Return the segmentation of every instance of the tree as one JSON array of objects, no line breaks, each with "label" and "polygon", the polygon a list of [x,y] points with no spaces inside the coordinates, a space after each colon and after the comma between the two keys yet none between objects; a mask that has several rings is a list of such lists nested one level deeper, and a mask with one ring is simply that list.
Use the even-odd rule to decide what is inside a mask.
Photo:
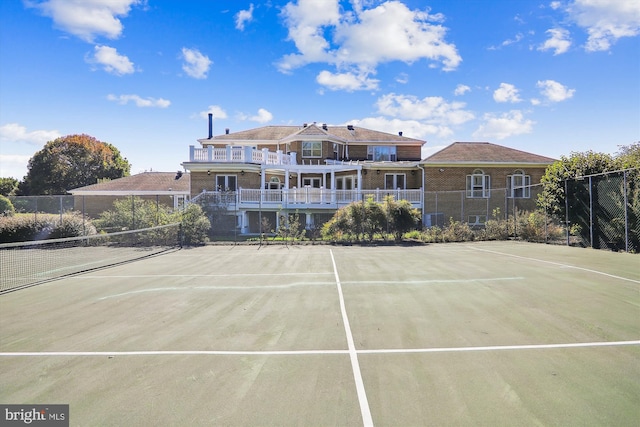
[{"label": "tree", "polygon": [[0,195],[5,196],[11,196],[15,195],[18,189],[19,183],[17,179],[9,177],[11,178],[0,178]]},{"label": "tree", "polygon": [[13,216],[15,212],[15,209],[11,201],[6,197],[4,195],[0,195],[0,216]]},{"label": "tree", "polygon": [[113,232],[127,230],[133,230],[152,227],[171,223],[169,207],[155,202],[151,200],[145,200],[139,197],[134,196],[115,200],[113,203],[113,209],[102,212],[99,218],[94,221],[95,226],[99,229],[103,231]]},{"label": "tree", "polygon": [[[580,187],[574,188],[572,183],[576,180],[584,176],[617,170],[616,165],[612,156],[607,154],[589,151],[585,152],[573,152],[569,157],[563,156],[557,161],[548,167],[541,179],[542,190],[537,199],[537,205],[548,213],[564,220],[566,211],[565,208],[565,202],[571,202],[574,194],[576,200],[584,200],[584,194],[580,191]],[[565,197],[565,187],[571,197],[568,201]]]},{"label": "tree", "polygon": [[42,150],[35,153],[28,163],[28,172],[20,186],[20,193],[24,195],[48,195],[65,194],[68,190],[97,183],[99,179],[114,179],[128,176],[130,172],[130,163],[122,157],[118,149],[109,143],[102,142],[89,135],[82,134],[65,136],[46,143]]},{"label": "tree", "polygon": [[[595,248],[600,248],[603,244],[612,249],[624,247],[625,237],[625,226],[621,212],[627,212],[632,244],[636,245],[638,233],[634,231],[640,211],[640,141],[627,146],[622,146],[616,156],[593,152],[573,153],[568,157],[562,156],[560,160],[548,167],[541,180],[542,190],[537,199],[538,206],[561,221],[567,220],[573,232],[581,236],[583,241],[588,242]],[[627,187],[627,205],[624,200],[623,169],[632,169],[626,173]],[[603,177],[598,174],[612,172]]]},{"label": "tree", "polygon": [[631,144],[627,146],[619,146],[619,150],[616,156],[616,161],[618,164],[620,169],[636,168],[640,168],[640,141]]}]

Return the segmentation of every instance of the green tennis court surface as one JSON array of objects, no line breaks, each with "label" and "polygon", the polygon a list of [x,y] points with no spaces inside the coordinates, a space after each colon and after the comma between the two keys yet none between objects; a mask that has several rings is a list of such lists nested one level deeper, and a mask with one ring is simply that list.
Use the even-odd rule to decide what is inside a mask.
[{"label": "green tennis court surface", "polygon": [[311,425],[315,426],[502,425],[638,425],[640,421],[640,262],[637,255],[504,241],[407,247],[277,246],[215,246],[181,250],[0,295],[0,404],[70,404],[70,425]]}]

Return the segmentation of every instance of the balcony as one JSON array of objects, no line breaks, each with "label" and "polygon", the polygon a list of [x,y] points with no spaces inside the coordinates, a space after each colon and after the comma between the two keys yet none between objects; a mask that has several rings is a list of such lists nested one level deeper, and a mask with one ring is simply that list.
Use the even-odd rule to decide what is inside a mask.
[{"label": "balcony", "polygon": [[217,206],[226,206],[229,210],[244,209],[256,210],[265,209],[337,209],[356,201],[371,199],[375,202],[383,202],[388,195],[397,200],[407,200],[416,208],[422,208],[423,194],[422,189],[402,189],[390,190],[386,189],[356,190],[331,190],[320,188],[298,188],[273,190],[263,189],[240,189],[236,192],[204,191],[190,201]]},{"label": "balcony", "polygon": [[200,148],[191,145],[189,148],[189,161],[197,163],[246,163],[272,165],[296,165],[296,153],[284,154],[281,149],[275,152],[271,152],[267,149],[258,150],[252,147],[242,146],[227,146],[223,148],[215,148],[211,146]]}]

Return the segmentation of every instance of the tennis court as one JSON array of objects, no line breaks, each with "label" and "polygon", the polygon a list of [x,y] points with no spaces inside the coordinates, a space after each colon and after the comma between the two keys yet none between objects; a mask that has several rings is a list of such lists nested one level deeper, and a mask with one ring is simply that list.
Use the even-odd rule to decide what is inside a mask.
[{"label": "tennis court", "polygon": [[0,403],[70,404],[70,425],[311,425],[315,426],[508,425],[638,425],[640,421],[640,262],[637,255],[508,241],[414,246],[214,246],[177,250],[137,261],[56,280],[0,295]]}]

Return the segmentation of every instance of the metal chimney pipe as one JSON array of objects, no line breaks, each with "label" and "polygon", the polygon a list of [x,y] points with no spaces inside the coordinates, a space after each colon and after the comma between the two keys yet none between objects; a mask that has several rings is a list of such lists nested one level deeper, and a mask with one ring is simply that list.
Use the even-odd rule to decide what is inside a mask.
[{"label": "metal chimney pipe", "polygon": [[214,114],[210,113],[208,115],[208,125],[209,123],[208,130],[208,139],[212,139],[213,135],[213,115]]}]

